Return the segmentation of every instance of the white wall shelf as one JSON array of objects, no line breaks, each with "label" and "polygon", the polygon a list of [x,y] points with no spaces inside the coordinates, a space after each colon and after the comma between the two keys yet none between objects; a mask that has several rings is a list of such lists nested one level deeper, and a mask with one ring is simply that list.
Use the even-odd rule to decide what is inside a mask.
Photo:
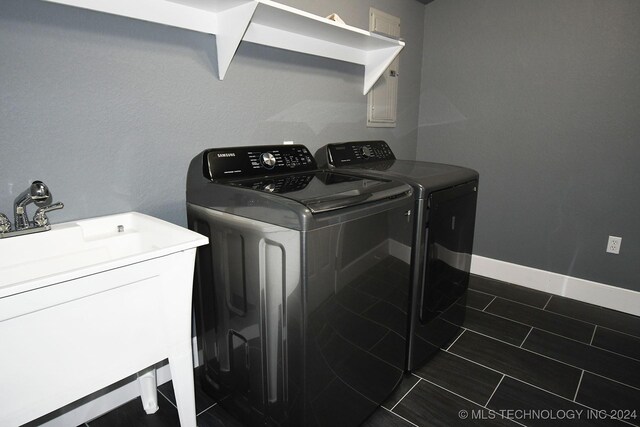
[{"label": "white wall shelf", "polygon": [[53,2],[108,13],[215,35],[218,60],[218,78],[223,79],[239,45],[242,40],[254,43],[363,65],[365,69],[363,93],[367,93],[380,76],[404,47],[404,42],[339,23],[269,0],[60,0],[44,0]]}]

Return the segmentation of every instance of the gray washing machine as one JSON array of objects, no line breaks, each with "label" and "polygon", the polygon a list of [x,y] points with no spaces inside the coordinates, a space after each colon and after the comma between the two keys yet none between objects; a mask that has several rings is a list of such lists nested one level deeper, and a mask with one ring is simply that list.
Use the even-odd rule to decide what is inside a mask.
[{"label": "gray washing machine", "polygon": [[211,243],[197,252],[194,299],[198,340],[203,363],[202,387],[243,423],[252,426],[358,426],[390,395],[403,376],[406,350],[410,281],[409,258],[412,240],[413,190],[409,185],[389,179],[364,178],[338,172],[318,170],[314,158],[303,145],[219,148],[207,150],[193,158],[187,175],[187,209],[189,228],[209,237]]},{"label": "gray washing machine", "polygon": [[465,316],[465,305],[470,269],[475,222],[478,183],[479,175],[475,170],[459,166],[419,161],[398,160],[385,141],[357,141],[325,145],[317,154],[318,163],[333,170],[358,174],[362,176],[392,179],[408,183],[414,190],[414,235],[411,256],[411,269],[412,285],[407,342],[408,347],[405,369],[411,372],[423,365],[438,349],[447,345],[458,335]]}]

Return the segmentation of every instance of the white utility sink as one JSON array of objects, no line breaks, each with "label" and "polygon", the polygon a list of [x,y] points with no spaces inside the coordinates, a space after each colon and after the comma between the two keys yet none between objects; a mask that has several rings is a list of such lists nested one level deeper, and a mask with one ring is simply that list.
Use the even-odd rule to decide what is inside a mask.
[{"label": "white utility sink", "polygon": [[207,244],[207,238],[189,230],[152,217],[133,212],[54,225],[50,231],[0,240],[0,400],[0,426],[19,426],[138,372],[144,409],[149,413],[157,411],[154,364],[168,358],[182,426],[195,426],[195,413],[191,343],[191,301],[195,247]]}]

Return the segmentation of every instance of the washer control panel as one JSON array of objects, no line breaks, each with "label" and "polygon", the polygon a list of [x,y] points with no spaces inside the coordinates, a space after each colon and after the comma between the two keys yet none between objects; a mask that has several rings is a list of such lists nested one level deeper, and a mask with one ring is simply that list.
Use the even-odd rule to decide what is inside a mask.
[{"label": "washer control panel", "polygon": [[346,166],[356,164],[361,164],[369,162],[376,162],[388,160],[395,160],[395,156],[388,145],[385,141],[357,141],[343,143],[329,144],[326,146],[327,154],[327,160],[330,165],[336,167]]},{"label": "washer control panel", "polygon": [[285,193],[303,190],[311,181],[315,175],[314,173],[303,173],[301,174],[288,174],[269,177],[257,178],[253,180],[231,181],[232,185],[236,185],[260,191],[271,193]]},{"label": "washer control panel", "polygon": [[205,152],[204,174],[209,179],[216,179],[233,178],[238,179],[246,177],[267,176],[275,174],[310,171],[317,169],[316,162],[309,150],[304,145],[279,145],[275,146],[257,146],[232,148],[210,149]]}]

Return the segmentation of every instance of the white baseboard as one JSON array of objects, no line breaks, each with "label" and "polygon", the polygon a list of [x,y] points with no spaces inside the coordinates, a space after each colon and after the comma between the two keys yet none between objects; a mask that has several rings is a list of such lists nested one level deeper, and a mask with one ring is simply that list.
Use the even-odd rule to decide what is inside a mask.
[{"label": "white baseboard", "polygon": [[394,257],[409,264],[411,259],[411,247],[401,243],[393,239],[387,239],[388,250],[389,255]]},{"label": "white baseboard", "polygon": [[635,315],[640,317],[640,292],[582,279],[484,257],[473,255],[471,265],[471,273],[499,280],[569,298]]}]

